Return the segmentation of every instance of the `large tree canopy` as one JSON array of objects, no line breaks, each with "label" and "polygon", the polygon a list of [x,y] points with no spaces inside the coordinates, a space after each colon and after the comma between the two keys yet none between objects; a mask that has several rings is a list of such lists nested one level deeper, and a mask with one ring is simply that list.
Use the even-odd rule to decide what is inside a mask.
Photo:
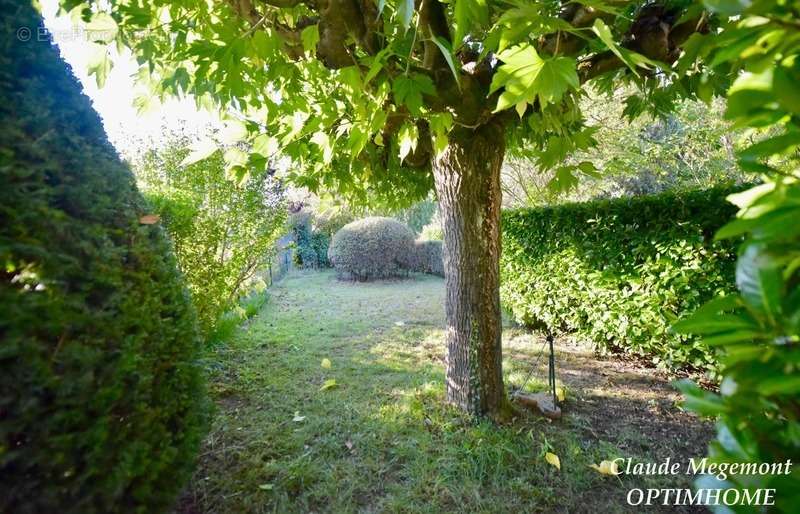
[{"label": "large tree canopy", "polygon": [[[235,109],[243,123],[232,123],[228,136],[253,143],[252,155],[231,148],[225,155],[231,169],[244,170],[245,159],[259,165],[280,153],[293,159],[292,177],[300,185],[401,202],[421,196],[433,186],[429,169],[431,157],[446,146],[450,131],[475,128],[495,120],[506,121],[508,140],[538,149],[540,167],[555,168],[571,151],[591,145],[593,128],[586,126],[577,101],[583,85],[590,81],[603,91],[620,79],[637,83],[642,93],[628,99],[628,114],[637,114],[649,104],[662,111],[678,96],[710,97],[715,81],[693,69],[694,54],[688,51],[674,68],[686,41],[695,49],[698,33],[706,32],[714,22],[696,1],[583,0],[579,1],[393,0],[231,0],[220,2],[193,0],[139,2],[120,0],[101,3],[109,10],[73,0],[62,0],[63,7],[81,14],[102,43],[114,40],[130,47],[142,66],[140,79],[151,84],[153,96],[193,94],[200,103]],[[99,47],[91,70],[101,83],[112,62],[103,47]],[[558,168],[561,180],[595,170],[589,163]],[[201,158],[212,149],[206,145],[194,155]]]}]

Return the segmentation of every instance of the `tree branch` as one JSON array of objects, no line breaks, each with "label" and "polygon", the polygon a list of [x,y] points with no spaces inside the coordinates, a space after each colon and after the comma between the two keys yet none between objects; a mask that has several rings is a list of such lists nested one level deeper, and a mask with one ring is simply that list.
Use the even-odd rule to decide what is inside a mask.
[{"label": "tree branch", "polygon": [[423,67],[433,71],[436,75],[440,70],[449,73],[447,63],[441,51],[433,41],[438,37],[443,38],[447,41],[450,41],[450,33],[446,16],[443,4],[438,0],[421,0],[419,8],[419,25],[424,36],[423,43]]},{"label": "tree branch", "polygon": [[[622,46],[639,53],[650,59],[660,61],[671,65],[679,58],[681,47],[691,35],[697,32],[703,33],[708,30],[707,19],[704,13],[696,18],[673,26],[677,18],[676,14],[667,12],[660,6],[651,6],[642,10],[643,15],[637,18],[632,25]],[[578,70],[579,77],[582,83],[614,70],[622,68],[627,65],[611,51],[607,51],[590,56],[578,62]]]}]

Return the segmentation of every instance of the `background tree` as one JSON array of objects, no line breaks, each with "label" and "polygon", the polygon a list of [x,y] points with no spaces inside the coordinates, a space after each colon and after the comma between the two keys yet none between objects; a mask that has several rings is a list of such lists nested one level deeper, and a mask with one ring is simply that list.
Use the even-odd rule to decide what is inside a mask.
[{"label": "background tree", "polygon": [[[446,286],[447,399],[469,412],[500,417],[508,411],[501,370],[500,310],[498,288],[500,169],[507,145],[531,144],[541,169],[553,169],[562,183],[595,171],[591,163],[561,164],[570,153],[592,146],[594,129],[587,127],[578,100],[588,82],[605,91],[634,81],[642,92],[631,100],[638,109],[697,91],[709,98],[715,85],[695,74],[679,77],[692,66],[695,54],[687,57],[680,70],[672,69],[690,35],[708,29],[709,17],[695,2],[666,0],[662,2],[615,0],[548,1],[424,0],[232,0],[220,2],[158,0],[141,4],[118,0],[91,2],[61,0],[66,9],[78,8],[85,19],[105,28],[105,38],[130,47],[142,66],[141,78],[150,82],[154,96],[194,94],[198,101],[237,111],[230,128],[252,144],[253,153],[225,152],[229,168],[235,172],[261,165],[278,152],[293,161],[287,178],[312,190],[333,189],[365,202],[377,198],[397,205],[421,198],[435,185],[444,225]],[[111,64],[101,52],[91,68],[101,83]],[[195,157],[200,159],[210,148],[196,148]]]},{"label": "background tree", "polygon": [[628,90],[600,96],[590,91],[580,102],[589,125],[598,128],[594,136],[598,144],[569,158],[572,163],[590,161],[599,171],[589,180],[561,182],[553,170],[540,171],[536,164],[536,156],[527,156],[525,147],[508,156],[503,165],[501,179],[504,206],[519,207],[603,198],[655,194],[669,190],[676,191],[729,185],[752,179],[736,165],[734,151],[747,139],[746,134],[724,118],[724,102],[718,98],[710,104],[689,100],[677,102],[673,110],[628,119],[625,100],[633,91]]},{"label": "background tree", "polygon": [[246,174],[236,181],[226,178],[225,164],[221,152],[216,152],[207,159],[187,166],[182,164],[189,151],[190,139],[174,134],[165,134],[162,149],[144,152],[133,166],[139,186],[161,220],[172,240],[180,269],[186,279],[204,334],[208,336],[221,316],[235,305],[236,300],[250,289],[253,278],[275,251],[275,243],[283,231],[286,211],[282,185],[268,173]]}]

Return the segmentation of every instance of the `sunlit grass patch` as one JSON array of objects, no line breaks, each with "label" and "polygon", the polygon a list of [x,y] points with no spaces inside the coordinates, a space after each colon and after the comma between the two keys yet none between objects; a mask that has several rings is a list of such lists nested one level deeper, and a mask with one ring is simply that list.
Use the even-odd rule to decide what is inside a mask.
[{"label": "sunlit grass patch", "polygon": [[[586,392],[580,388],[567,398],[565,419],[557,423],[527,414],[506,427],[470,418],[444,402],[443,280],[421,275],[408,280],[358,284],[337,282],[331,272],[292,274],[270,290],[270,303],[228,341],[211,349],[207,358],[212,392],[218,405],[214,425],[201,456],[199,469],[184,497],[182,512],[226,513],[299,512],[581,512],[589,505],[598,512],[624,512],[624,494],[635,479],[602,476],[588,466],[616,456],[646,457],[641,430],[620,426],[613,434],[599,433],[588,414],[579,410]],[[506,384],[521,385],[539,353],[540,339],[510,326],[505,333]],[[563,379],[591,372],[591,361],[573,361],[563,354]],[[541,372],[531,379],[525,389],[542,391],[546,386],[546,357],[541,357]],[[544,459],[548,451],[560,456],[560,472]]]}]

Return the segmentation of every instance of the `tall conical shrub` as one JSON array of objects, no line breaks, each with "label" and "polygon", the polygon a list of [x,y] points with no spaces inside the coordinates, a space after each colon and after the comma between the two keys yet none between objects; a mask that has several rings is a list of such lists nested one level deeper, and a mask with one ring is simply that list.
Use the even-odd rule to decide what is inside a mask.
[{"label": "tall conical shrub", "polygon": [[147,513],[167,510],[192,467],[205,423],[205,398],[196,356],[200,345],[195,317],[168,243],[159,225],[140,223],[147,210],[130,174],[106,139],[100,120],[71,72],[49,40],[38,37],[41,19],[28,0],[0,0],[0,170],[0,513]]}]

